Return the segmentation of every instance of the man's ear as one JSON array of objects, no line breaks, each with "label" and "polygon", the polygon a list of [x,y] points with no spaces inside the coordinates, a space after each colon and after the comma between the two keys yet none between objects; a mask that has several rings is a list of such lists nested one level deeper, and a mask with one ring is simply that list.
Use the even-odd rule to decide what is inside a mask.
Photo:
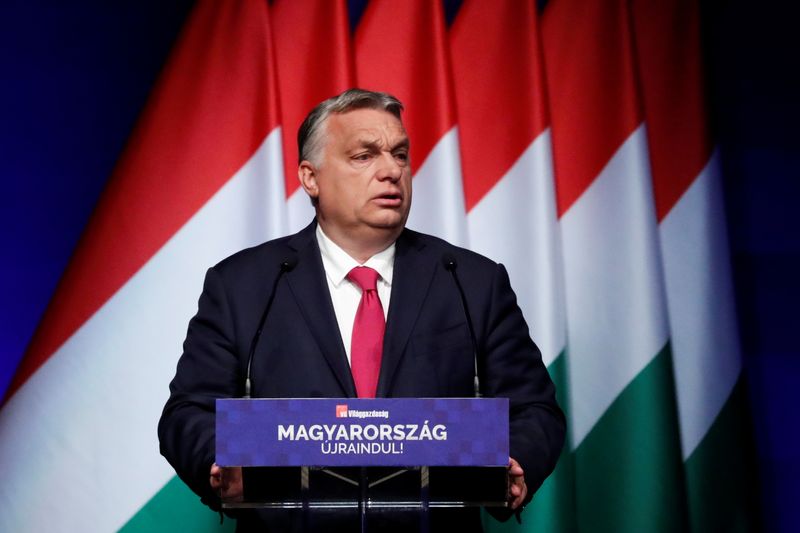
[{"label": "man's ear", "polygon": [[313,164],[306,160],[303,160],[298,167],[298,177],[301,185],[310,198],[315,199],[319,196],[319,190],[317,180],[316,170]]}]

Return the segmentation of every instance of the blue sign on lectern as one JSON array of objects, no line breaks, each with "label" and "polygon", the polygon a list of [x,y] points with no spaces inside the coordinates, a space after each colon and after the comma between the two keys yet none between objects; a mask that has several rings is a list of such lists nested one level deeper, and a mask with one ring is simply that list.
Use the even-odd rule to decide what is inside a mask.
[{"label": "blue sign on lectern", "polygon": [[335,399],[219,399],[216,403],[216,463],[224,466],[507,466],[509,457],[508,398],[355,399],[340,398]]}]

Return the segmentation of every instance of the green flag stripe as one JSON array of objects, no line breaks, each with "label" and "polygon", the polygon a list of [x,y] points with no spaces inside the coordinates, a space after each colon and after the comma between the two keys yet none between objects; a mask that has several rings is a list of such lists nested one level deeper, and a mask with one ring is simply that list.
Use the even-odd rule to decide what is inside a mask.
[{"label": "green flag stripe", "polygon": [[119,530],[123,533],[170,533],[178,531],[197,533],[232,533],[235,528],[235,522],[227,518],[221,526],[219,514],[215,513],[200,503],[199,499],[178,477],[174,477],[152,498]]},{"label": "green flag stripe", "polygon": [[618,533],[636,532],[685,532],[688,526],[682,463],[674,396],[674,384],[669,343],[659,353],[622,392],[602,416],[575,452],[576,494],[579,528],[583,531]]},{"label": "green flag stripe", "polygon": [[733,533],[758,530],[758,503],[759,499],[756,471],[752,459],[756,456],[750,437],[753,430],[749,427],[743,379],[741,375],[730,396],[702,441],[685,463],[689,502],[690,522],[694,533],[721,531]]},{"label": "green flag stripe", "polygon": [[[569,437],[563,449],[555,470],[536,493],[532,501],[522,514],[522,531],[537,532],[556,532],[565,533],[577,531],[575,493],[575,460],[574,455],[570,450]],[[557,399],[569,420],[569,398],[568,389],[567,358],[566,351],[562,351],[560,355],[554,360],[548,368],[550,374],[557,388]]]},{"label": "green flag stripe", "polygon": [[[565,533],[577,531],[574,495],[574,457],[569,448],[569,443],[565,445],[555,470],[534,496],[532,501],[521,514],[521,524],[513,519],[500,523],[487,513],[483,513],[484,527],[487,533],[516,532],[554,532]],[[557,388],[557,400],[567,416],[568,406],[566,355],[563,350],[547,369]]]}]

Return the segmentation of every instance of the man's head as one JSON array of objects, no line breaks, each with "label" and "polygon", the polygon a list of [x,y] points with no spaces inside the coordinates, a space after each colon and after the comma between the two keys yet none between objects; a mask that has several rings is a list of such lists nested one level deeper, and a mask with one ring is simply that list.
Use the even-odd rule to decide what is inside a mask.
[{"label": "man's head", "polygon": [[298,175],[302,185],[316,207],[318,221],[327,235],[348,251],[357,248],[373,249],[396,239],[406,222],[411,202],[411,180],[408,137],[400,119],[402,104],[393,96],[383,93],[351,89],[318,105],[303,122],[298,133],[300,159]]}]

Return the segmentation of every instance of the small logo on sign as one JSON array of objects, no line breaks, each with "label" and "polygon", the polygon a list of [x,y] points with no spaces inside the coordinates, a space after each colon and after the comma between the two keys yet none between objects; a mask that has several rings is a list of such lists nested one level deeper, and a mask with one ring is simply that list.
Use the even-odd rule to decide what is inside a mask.
[{"label": "small logo on sign", "polygon": [[336,405],[336,417],[339,418],[344,418],[348,417],[348,406],[345,404],[338,404],[340,405]]}]

